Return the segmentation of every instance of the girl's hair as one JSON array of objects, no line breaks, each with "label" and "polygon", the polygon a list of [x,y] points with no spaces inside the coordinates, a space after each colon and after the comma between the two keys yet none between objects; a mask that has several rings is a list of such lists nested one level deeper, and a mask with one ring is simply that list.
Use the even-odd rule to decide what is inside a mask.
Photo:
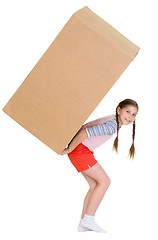
[{"label": "girl's hair", "polygon": [[[117,153],[118,151],[118,143],[119,127],[119,123],[117,109],[119,106],[121,109],[129,105],[136,107],[138,111],[138,105],[134,100],[130,99],[126,99],[124,100],[118,104],[118,106],[116,108],[116,113],[117,129],[117,136],[114,141],[113,147],[113,151],[114,149]],[[129,150],[129,156],[130,158],[134,158],[135,152],[134,142],[135,136],[135,127],[136,125],[134,120],[133,122],[133,126],[132,141],[133,139],[132,144]]]}]

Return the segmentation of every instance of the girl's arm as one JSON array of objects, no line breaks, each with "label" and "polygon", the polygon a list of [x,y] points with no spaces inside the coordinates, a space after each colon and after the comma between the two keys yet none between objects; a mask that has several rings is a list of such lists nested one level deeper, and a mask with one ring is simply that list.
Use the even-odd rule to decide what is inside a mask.
[{"label": "girl's arm", "polygon": [[71,152],[82,142],[88,137],[86,130],[87,129],[81,129],[72,140],[69,144],[67,148],[65,148],[63,152],[62,151],[61,155],[67,154]]}]

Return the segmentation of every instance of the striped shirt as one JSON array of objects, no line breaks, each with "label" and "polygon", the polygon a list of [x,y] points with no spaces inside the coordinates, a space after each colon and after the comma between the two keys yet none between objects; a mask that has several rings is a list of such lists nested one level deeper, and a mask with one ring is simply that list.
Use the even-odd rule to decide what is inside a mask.
[{"label": "striped shirt", "polygon": [[113,119],[112,119],[102,124],[91,127],[90,128],[86,128],[86,131],[88,135],[88,137],[96,136],[109,135],[113,135],[117,130],[117,125],[116,118],[115,118]]},{"label": "striped shirt", "polygon": [[98,147],[104,143],[106,141],[113,136],[113,135],[117,130],[117,124],[116,117],[115,115],[111,115],[100,119],[95,120],[86,124],[82,126],[82,129],[86,129],[86,130],[88,137],[81,143],[84,145],[92,151],[93,151],[93,149]]}]

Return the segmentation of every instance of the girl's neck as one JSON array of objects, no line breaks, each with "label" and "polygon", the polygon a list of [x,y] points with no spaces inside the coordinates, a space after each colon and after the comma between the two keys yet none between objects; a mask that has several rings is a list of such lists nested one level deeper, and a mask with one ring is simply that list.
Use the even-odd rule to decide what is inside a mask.
[{"label": "girl's neck", "polygon": [[[119,127],[119,130],[121,128],[123,124],[122,123],[118,114]],[[115,116],[116,118],[116,115]]]}]

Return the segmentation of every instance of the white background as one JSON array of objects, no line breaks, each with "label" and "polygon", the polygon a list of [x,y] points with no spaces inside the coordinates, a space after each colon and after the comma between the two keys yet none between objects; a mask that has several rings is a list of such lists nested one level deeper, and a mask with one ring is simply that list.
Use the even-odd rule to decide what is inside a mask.
[{"label": "white background", "polygon": [[[68,0],[48,1],[32,0],[22,1],[18,0],[1,2],[0,11],[1,32],[0,57],[0,142],[0,240],[20,239],[43,240],[72,238],[77,239],[90,237],[92,239],[122,239],[147,239],[158,240],[157,228],[158,218],[158,202],[157,185],[158,181],[157,166],[158,157],[157,150],[157,139],[158,135],[157,124],[158,112],[157,108],[158,96],[157,89],[158,69],[157,65],[158,47],[158,23],[157,4],[156,0],[147,1],[111,0],[100,0],[74,1]],[[135,143],[137,154],[133,162],[127,158],[128,152],[131,142],[132,126],[123,126],[120,131],[120,140],[119,155],[112,151],[112,147],[115,136],[95,151],[96,158],[103,167],[111,179],[111,184],[96,214],[96,222],[108,230],[108,234],[99,234],[94,232],[78,233],[77,228],[81,213],[83,201],[88,189],[88,185],[82,175],[78,173],[66,156],[59,156],[35,137],[23,128],[2,111],[2,109],[59,33],[75,11],[87,5],[93,11],[110,24],[130,40],[141,48],[140,52],[87,120],[87,122],[106,115],[113,114],[118,103],[126,98],[131,98],[137,101],[140,109],[136,121],[136,138]]]}]

